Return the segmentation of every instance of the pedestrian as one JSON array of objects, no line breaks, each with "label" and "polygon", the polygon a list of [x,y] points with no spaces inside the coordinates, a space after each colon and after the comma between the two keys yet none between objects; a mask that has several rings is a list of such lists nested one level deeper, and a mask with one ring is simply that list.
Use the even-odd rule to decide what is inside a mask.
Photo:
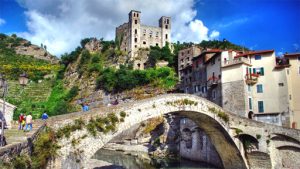
[{"label": "pedestrian", "polygon": [[18,119],[19,125],[19,130],[23,130],[23,126],[22,122],[24,121],[24,115],[22,112],[19,116],[19,121]]},{"label": "pedestrian", "polygon": [[42,115],[42,120],[46,121],[48,118],[48,116],[46,112],[45,111]]},{"label": "pedestrian", "polygon": [[[32,129],[32,114],[30,111],[29,115],[26,116],[26,126],[24,131],[31,131]],[[28,128],[29,126],[29,130]]]},{"label": "pedestrian", "polygon": [[42,115],[42,120],[43,120],[45,125],[47,126],[47,125],[46,121],[49,117],[46,112],[46,110]]}]

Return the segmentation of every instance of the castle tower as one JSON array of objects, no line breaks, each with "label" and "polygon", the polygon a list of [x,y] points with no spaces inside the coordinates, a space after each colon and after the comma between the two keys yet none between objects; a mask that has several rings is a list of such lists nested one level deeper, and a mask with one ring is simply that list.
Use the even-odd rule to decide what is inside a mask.
[{"label": "castle tower", "polygon": [[131,56],[131,59],[134,59],[135,56],[134,55],[138,50],[140,46],[140,29],[141,25],[140,18],[140,11],[131,10],[129,14],[129,38],[129,49],[131,49],[131,51],[128,51],[130,56]]},{"label": "castle tower", "polygon": [[162,36],[161,41],[162,47],[166,45],[166,43],[167,41],[170,45],[171,39],[171,19],[170,17],[166,17],[164,16],[160,18],[159,22],[159,26],[161,29],[161,38]]}]

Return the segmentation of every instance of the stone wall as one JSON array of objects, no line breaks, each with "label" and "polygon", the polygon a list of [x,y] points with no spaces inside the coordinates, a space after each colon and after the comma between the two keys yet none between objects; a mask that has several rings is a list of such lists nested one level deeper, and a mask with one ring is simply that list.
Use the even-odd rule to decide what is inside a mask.
[{"label": "stone wall", "polygon": [[[16,108],[17,107],[7,102],[5,102],[5,108],[4,117],[6,125],[7,128],[11,128],[11,124],[13,120],[13,113]],[[4,100],[0,99],[0,117],[3,117],[3,101]]]},{"label": "stone wall", "polygon": [[222,107],[226,110],[241,116],[244,117],[246,116],[245,111],[245,106],[248,105],[248,100],[245,100],[245,94],[244,96],[245,91],[244,86],[244,81],[240,80],[242,81],[238,81],[227,83],[222,83],[222,94],[223,98],[222,103]]},{"label": "stone wall", "polygon": [[198,127],[193,121],[187,118],[183,118],[180,123],[181,140],[180,143],[180,155],[181,157],[195,161],[200,161],[208,163],[218,167],[223,168],[221,160],[210,139],[205,132]]},{"label": "stone wall", "polygon": [[33,146],[33,142],[35,141],[39,134],[39,133],[43,131],[45,126],[43,124],[34,134],[29,137],[28,137],[26,141],[21,143],[10,144],[3,147],[0,147],[0,161],[7,162],[11,162],[11,161],[14,157],[24,153],[27,154],[31,154]]}]

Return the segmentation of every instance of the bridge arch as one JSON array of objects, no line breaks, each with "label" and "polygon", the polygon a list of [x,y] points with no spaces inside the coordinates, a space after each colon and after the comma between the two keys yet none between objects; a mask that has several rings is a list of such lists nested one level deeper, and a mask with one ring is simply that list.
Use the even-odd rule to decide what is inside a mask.
[{"label": "bridge arch", "polygon": [[[268,146],[266,142],[270,140],[270,135],[276,134],[292,136],[295,140],[300,141],[300,131],[281,127],[255,121],[226,112],[220,107],[205,99],[193,95],[185,94],[167,94],[143,100],[124,104],[108,108],[103,108],[100,110],[93,110],[89,112],[82,113],[82,112],[72,114],[70,119],[70,115],[66,115],[61,117],[50,118],[49,121],[53,120],[51,125],[56,129],[73,122],[76,118],[82,118],[87,121],[92,117],[102,116],[106,113],[110,113],[114,112],[117,114],[122,111],[126,112],[125,121],[118,125],[116,132],[106,134],[100,133],[95,137],[88,134],[86,129],[74,132],[69,139],[64,138],[59,141],[61,147],[60,152],[61,156],[59,160],[62,167],[60,168],[75,168],[71,165],[69,166],[63,166],[72,160],[72,154],[78,154],[78,150],[82,154],[80,163],[84,163],[92,157],[96,151],[100,149],[112,139],[131,127],[151,118],[161,116],[165,114],[177,114],[188,118],[194,121],[211,139],[216,149],[219,154],[225,169],[230,168],[249,168],[250,164],[245,157],[245,152],[241,143],[237,137],[235,128],[243,130],[243,134],[247,134],[254,137],[258,134],[262,134],[259,140],[259,151],[270,154],[268,151],[273,152],[272,145]],[[81,137],[84,135],[88,135],[77,144],[74,150],[71,143],[72,139]]]},{"label": "bridge arch", "polygon": [[[116,132],[107,134],[99,134],[95,137],[90,136],[83,139],[80,142],[76,147],[78,150],[82,150],[83,152],[82,158],[83,162],[91,158],[97,150],[101,149],[106,143],[132,126],[140,123],[148,119],[166,114],[177,114],[188,118],[194,121],[197,125],[200,128],[209,136],[213,144],[221,159],[224,168],[237,168],[242,169],[248,166],[244,157],[237,145],[236,140],[227,120],[230,120],[230,115],[224,117],[226,113],[218,106],[200,97],[189,95],[179,94],[177,95],[167,95],[159,96],[153,99],[150,99],[129,105],[125,105],[111,110],[113,112],[119,112],[124,111],[127,115],[124,122],[120,123],[117,128]],[[60,151],[63,156],[67,157],[72,154],[70,141],[65,140]],[[73,135],[81,135],[86,134],[84,131],[78,131]],[[62,161],[62,164],[69,164],[66,162]],[[63,168],[71,168],[67,166],[63,166]]]}]

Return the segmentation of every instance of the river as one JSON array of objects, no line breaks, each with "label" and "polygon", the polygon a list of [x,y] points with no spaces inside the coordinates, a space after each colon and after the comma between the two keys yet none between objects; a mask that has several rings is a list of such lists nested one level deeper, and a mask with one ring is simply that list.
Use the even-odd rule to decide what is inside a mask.
[{"label": "river", "polygon": [[[164,159],[151,159],[151,163],[150,161],[146,162],[146,160],[141,160],[140,158],[133,156],[124,154],[123,152],[102,149],[98,151],[97,151],[93,158],[99,160],[106,161],[115,165],[121,166],[127,169],[154,169],[158,168],[167,169],[218,169],[206,163],[196,162],[192,161],[183,159],[176,160]],[[116,167],[111,167],[112,169]],[[104,169],[108,169],[107,167]],[[121,167],[117,167],[118,169]]]}]

